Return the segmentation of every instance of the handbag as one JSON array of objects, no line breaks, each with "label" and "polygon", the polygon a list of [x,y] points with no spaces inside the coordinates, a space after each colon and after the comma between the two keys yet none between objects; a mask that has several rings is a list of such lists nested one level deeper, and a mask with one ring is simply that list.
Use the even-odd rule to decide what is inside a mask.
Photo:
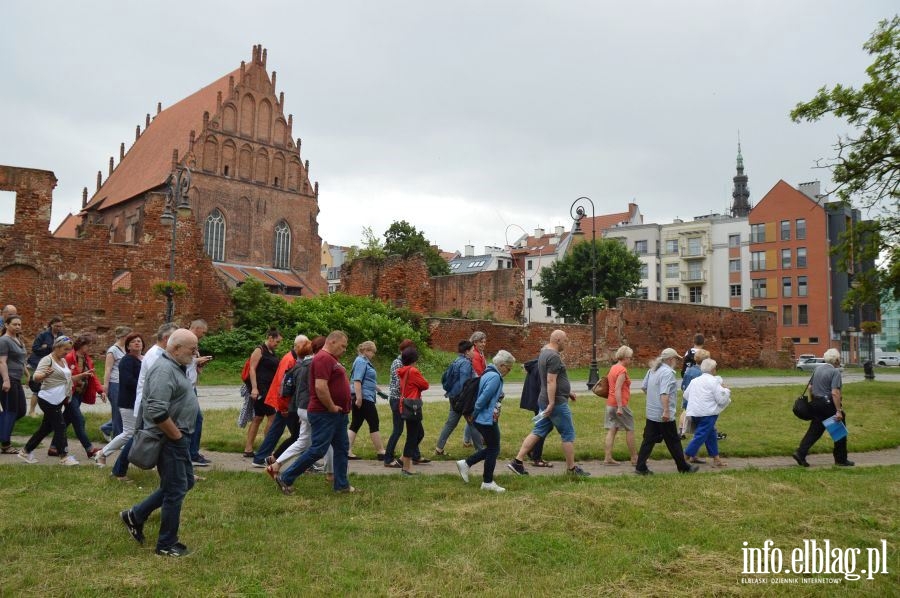
[{"label": "handbag", "polygon": [[798,418],[805,421],[809,421],[813,419],[813,416],[809,400],[806,394],[807,389],[811,386],[812,376],[803,391],[803,392],[794,402],[792,409],[793,414]]},{"label": "handbag", "polygon": [[[423,417],[422,409],[423,407],[423,400],[420,398],[401,398],[401,409],[400,411],[401,419],[411,421],[422,421]],[[402,388],[406,386],[406,378],[405,376]]]},{"label": "handbag", "polygon": [[149,470],[155,468],[158,462],[164,440],[161,433],[152,431],[147,429],[139,429],[134,432],[133,443],[129,453],[128,459],[130,463],[141,469]]},{"label": "handbag", "polygon": [[604,398],[609,398],[609,384],[607,376],[602,376],[598,381],[592,388],[592,392],[599,397]]},{"label": "handbag", "polygon": [[41,389],[42,383],[36,381],[33,377],[34,373],[33,372],[29,375],[28,382],[28,386],[33,393],[37,395]]}]

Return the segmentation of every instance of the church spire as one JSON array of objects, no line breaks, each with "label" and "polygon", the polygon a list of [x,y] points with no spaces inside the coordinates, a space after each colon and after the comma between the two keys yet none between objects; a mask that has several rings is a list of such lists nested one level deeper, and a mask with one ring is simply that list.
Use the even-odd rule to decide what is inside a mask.
[{"label": "church spire", "polygon": [[741,150],[740,138],[738,133],[738,147],[736,163],[736,175],[733,179],[734,186],[732,195],[733,201],[731,211],[732,217],[747,217],[751,208],[749,200],[748,176],[744,174],[744,165]]}]

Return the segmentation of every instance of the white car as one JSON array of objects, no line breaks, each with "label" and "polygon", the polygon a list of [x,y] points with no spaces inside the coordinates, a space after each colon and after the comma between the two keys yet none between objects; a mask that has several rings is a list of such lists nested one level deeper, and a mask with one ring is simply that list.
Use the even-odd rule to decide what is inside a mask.
[{"label": "white car", "polygon": [[796,366],[799,370],[801,365],[802,364],[808,360],[817,357],[813,354],[801,354],[798,359],[796,365]]},{"label": "white car", "polygon": [[900,357],[894,356],[881,356],[876,359],[876,364],[879,366],[900,366]]},{"label": "white car", "polygon": [[799,369],[807,372],[811,372],[815,370],[826,363],[824,359],[822,358],[813,357],[805,360],[797,365],[797,369]]}]

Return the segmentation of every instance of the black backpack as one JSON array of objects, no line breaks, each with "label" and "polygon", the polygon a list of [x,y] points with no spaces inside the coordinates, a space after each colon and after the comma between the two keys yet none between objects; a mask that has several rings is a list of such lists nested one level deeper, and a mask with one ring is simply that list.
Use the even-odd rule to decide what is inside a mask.
[{"label": "black backpack", "polygon": [[291,401],[289,407],[290,412],[296,412],[297,408],[306,409],[308,406],[310,397],[309,390],[309,381],[308,377],[310,364],[312,360],[308,356],[297,361],[296,365],[284,376],[286,377],[290,374],[293,380],[293,390],[291,394]]},{"label": "black backpack", "polygon": [[459,394],[451,399],[451,407],[457,413],[465,417],[467,420],[471,418],[477,397],[481,378],[474,377],[467,380],[464,384]]}]

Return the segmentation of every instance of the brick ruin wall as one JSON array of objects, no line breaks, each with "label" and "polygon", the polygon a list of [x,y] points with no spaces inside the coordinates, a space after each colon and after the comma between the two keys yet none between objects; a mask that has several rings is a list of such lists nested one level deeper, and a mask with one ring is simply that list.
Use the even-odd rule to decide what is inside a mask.
[{"label": "brick ruin wall", "polygon": [[[15,224],[0,226],[0,302],[15,304],[23,320],[25,341],[29,344],[52,316],[62,316],[67,333],[93,333],[97,338],[90,352],[99,357],[113,341],[113,329],[119,325],[128,325],[143,335],[147,343],[165,318],[166,298],[152,291],[153,284],[168,280],[171,233],[171,226],[159,223],[164,207],[164,196],[158,193],[147,202],[144,212],[143,236],[134,244],[110,244],[107,226],[88,225],[83,239],[54,238],[49,231],[53,190],[57,179],[51,171],[0,166],[0,190],[16,192]],[[186,294],[175,298],[175,320],[186,325],[193,319],[203,318],[214,328],[229,322],[232,315],[228,288],[215,272],[210,259],[203,251],[201,231],[192,217],[179,218],[178,227],[175,280],[187,284]]]}]

